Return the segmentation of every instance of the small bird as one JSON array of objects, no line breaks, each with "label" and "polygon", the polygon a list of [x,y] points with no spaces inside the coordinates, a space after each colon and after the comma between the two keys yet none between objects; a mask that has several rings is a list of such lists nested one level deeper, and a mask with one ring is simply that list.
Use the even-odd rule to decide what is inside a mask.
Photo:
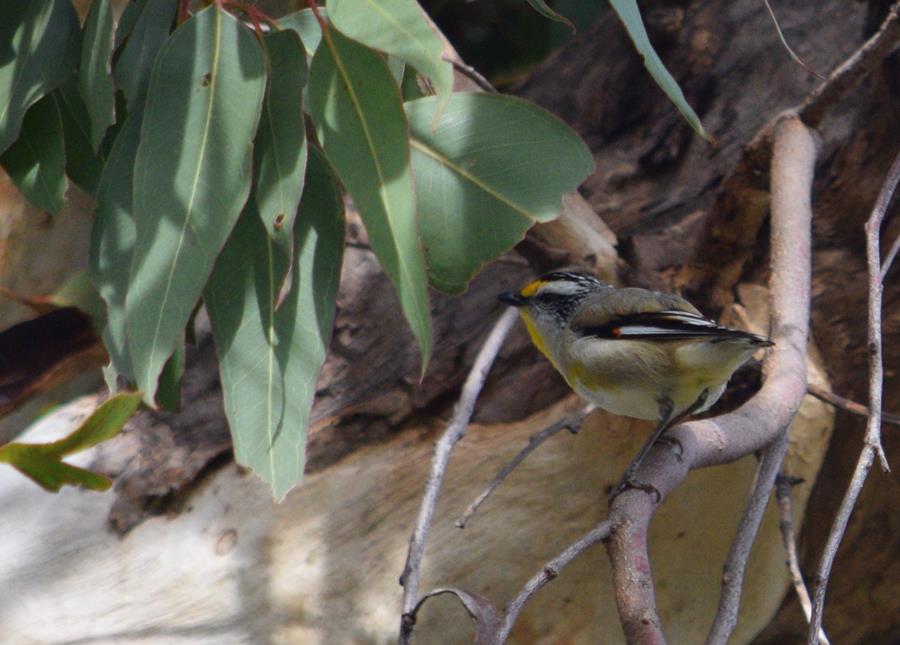
[{"label": "small bird", "polygon": [[680,296],[636,288],[614,288],[589,273],[575,270],[564,270],[548,273],[530,282],[519,291],[498,294],[501,301],[518,309],[534,344],[550,361],[572,388],[589,403],[615,414],[658,422],[657,428],[639,452],[612,493],[613,498],[629,486],[660,495],[654,487],[635,480],[634,475],[653,444],[662,437],[667,429],[684,418],[709,409],[720,397],[733,373],[759,349],[773,345],[773,341],[751,333],[724,327],[702,316],[696,308]]}]

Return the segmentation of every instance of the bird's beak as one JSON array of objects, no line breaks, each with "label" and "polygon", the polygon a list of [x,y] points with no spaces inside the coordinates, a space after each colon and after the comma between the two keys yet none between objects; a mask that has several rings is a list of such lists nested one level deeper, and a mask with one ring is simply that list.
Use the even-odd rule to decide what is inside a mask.
[{"label": "bird's beak", "polygon": [[503,292],[498,295],[498,299],[505,304],[516,307],[521,307],[526,304],[526,299],[514,292]]}]

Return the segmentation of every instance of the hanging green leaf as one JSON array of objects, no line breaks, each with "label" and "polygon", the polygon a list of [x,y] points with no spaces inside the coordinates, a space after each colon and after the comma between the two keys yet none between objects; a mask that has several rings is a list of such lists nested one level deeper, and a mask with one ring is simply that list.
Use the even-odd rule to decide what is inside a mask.
[{"label": "hanging green leaf", "polygon": [[631,39],[642,58],[649,73],[663,91],[699,135],[712,142],[712,136],[705,131],[698,116],[687,102],[679,85],[667,70],[650,42],[648,35],[644,26],[636,0],[609,0],[611,5],[623,23]]},{"label": "hanging green leaf", "polygon": [[95,153],[91,143],[90,118],[78,91],[78,80],[73,77],[51,93],[62,120],[65,155],[65,168],[67,176],[83,190],[92,195],[96,195],[97,187],[104,163],[104,151]]},{"label": "hanging green leaf", "polygon": [[544,0],[526,0],[538,13],[547,18],[567,25],[574,33],[575,29],[574,24],[566,17],[550,8]]},{"label": "hanging green leaf", "polygon": [[[320,43],[322,35],[320,26],[313,13],[310,9],[308,8],[292,13],[279,19],[279,24],[283,30],[291,30],[295,32],[300,36],[308,58],[312,57],[316,51]],[[319,11],[322,16],[327,18],[327,7],[320,7]]]},{"label": "hanging green leaf", "polygon": [[418,236],[415,201],[410,166],[408,133],[398,88],[382,57],[373,51],[346,38],[333,28],[329,28],[311,66],[309,91],[310,111],[327,156],[356,205],[365,224],[372,248],[395,287],[405,316],[420,346],[423,374],[431,352],[431,324],[425,264]]},{"label": "hanging green leaf", "polygon": [[286,31],[267,33],[262,40],[268,63],[268,78],[262,115],[254,149],[254,192],[259,214],[270,237],[289,251],[293,225],[304,184],[303,180],[307,158],[307,146],[302,108],[302,91],[307,81],[307,66],[302,42],[294,31]]},{"label": "hanging green leaf", "polygon": [[143,103],[150,80],[152,69],[160,50],[167,39],[173,23],[178,3],[171,0],[146,0],[132,26],[130,15],[128,22],[120,22],[119,29],[131,28],[131,32],[123,46],[114,67],[115,85],[124,92],[130,111],[134,110]]},{"label": "hanging green leaf", "polygon": [[60,114],[51,95],[35,103],[25,116],[18,140],[0,156],[0,163],[30,203],[50,213],[58,214],[63,205],[66,187],[62,124]]},{"label": "hanging green leaf", "polygon": [[449,60],[451,52],[416,0],[328,0],[329,20],[345,35],[374,49],[379,50],[406,62],[431,80],[439,100],[439,113],[443,110],[449,100],[453,84],[453,69]]},{"label": "hanging green leaf", "polygon": [[115,120],[114,103],[114,91],[111,74],[110,59],[112,54],[114,22],[109,0],[93,0],[85,24],[81,55],[81,62],[78,76],[80,93],[90,114],[91,140],[93,150],[97,151],[107,129]]},{"label": "hanging green leaf", "polygon": [[250,189],[252,141],[259,119],[265,83],[265,65],[260,47],[253,33],[232,16],[212,5],[183,24],[160,50],[151,79],[135,163],[133,205],[136,239],[126,303],[128,340],[135,379],[150,403],[156,391],[158,375],[176,346],[217,258],[239,215]]},{"label": "hanging green leaf", "polygon": [[593,169],[593,160],[589,150],[573,130],[542,108],[518,98],[488,93],[456,93],[436,127],[432,126],[437,105],[434,96],[408,102],[405,106],[409,120],[413,163],[421,231],[432,287],[458,294],[482,265],[496,258],[520,241],[529,227],[536,222],[554,219],[560,210],[562,196],[575,189]]},{"label": "hanging green leaf", "polygon": [[70,3],[53,0],[29,0],[22,2],[10,1],[0,2],[0,43],[4,43],[4,54],[0,59],[0,152],[6,150],[18,136],[26,111],[39,99],[60,85],[73,73],[78,58],[79,34],[78,19]]},{"label": "hanging green leaf", "polygon": [[48,491],[56,492],[64,485],[79,485],[94,490],[107,490],[112,482],[105,476],[63,462],[62,457],[85,450],[118,434],[124,425],[137,409],[142,397],[141,392],[117,394],[105,402],[75,431],[66,437],[53,443],[39,444],[10,443],[0,447],[0,462],[8,463]]},{"label": "hanging green leaf", "polygon": [[267,236],[250,202],[219,258],[204,296],[210,318],[219,359],[226,413],[231,429],[237,462],[249,467],[271,485],[275,499],[280,500],[300,480],[303,471],[307,427],[318,374],[330,340],[344,238],[341,197],[320,154],[310,154],[306,184],[294,233],[295,254],[292,286],[280,308],[275,308],[274,298],[290,256]]},{"label": "hanging green leaf", "polygon": [[114,49],[118,49],[131,34],[134,30],[138,20],[147,4],[147,0],[129,0],[122,12],[115,29]]},{"label": "hanging green leaf", "polygon": [[133,173],[141,129],[142,112],[130,114],[115,140],[98,185],[89,256],[90,273],[95,286],[106,304],[106,323],[103,334],[103,341],[109,355],[112,370],[130,380],[134,379],[126,336],[126,297],[136,233],[132,213]]}]

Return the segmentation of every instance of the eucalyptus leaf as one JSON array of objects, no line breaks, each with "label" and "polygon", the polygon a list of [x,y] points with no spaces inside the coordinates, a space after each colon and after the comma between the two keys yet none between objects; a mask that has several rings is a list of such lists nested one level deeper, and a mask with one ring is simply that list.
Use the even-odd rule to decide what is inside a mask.
[{"label": "eucalyptus leaf", "polygon": [[70,3],[53,0],[8,1],[0,2],[0,43],[4,44],[0,58],[0,152],[6,150],[17,137],[26,112],[34,103],[60,85],[74,72],[78,55],[79,39],[79,25],[77,16]]},{"label": "eucalyptus leaf", "polygon": [[48,96],[36,103],[25,115],[18,140],[0,156],[0,163],[30,203],[49,213],[58,214],[63,206],[66,187],[65,168],[65,158],[61,117],[52,96]]},{"label": "eucalyptus leaf", "polygon": [[373,51],[345,37],[332,27],[328,30],[312,62],[309,89],[310,112],[327,156],[347,190],[353,198],[365,225],[372,248],[395,287],[403,312],[420,346],[423,374],[431,353],[432,333],[425,264],[417,230],[416,209],[410,166],[408,132],[398,88],[383,58]]},{"label": "eucalyptus leaf", "polygon": [[55,442],[44,444],[9,443],[0,447],[0,462],[8,463],[48,491],[56,492],[64,485],[78,485],[95,490],[107,490],[112,482],[104,476],[62,461],[64,456],[87,449],[118,434],[126,422],[136,412],[141,400],[141,393],[122,393],[112,397],[100,406],[70,435]]},{"label": "eucalyptus leaf", "polygon": [[439,98],[439,114],[450,99],[453,83],[453,69],[449,60],[451,52],[431,21],[416,0],[328,0],[329,20],[344,34],[354,40],[404,61],[430,79]]},{"label": "eucalyptus leaf", "polygon": [[642,58],[649,73],[663,91],[699,135],[711,141],[711,135],[705,131],[698,116],[688,103],[679,85],[668,71],[651,44],[642,20],[636,0],[609,0],[611,5],[623,23],[631,39]]},{"label": "eucalyptus leaf", "polygon": [[[292,13],[279,19],[279,24],[283,30],[291,30],[297,33],[300,37],[303,43],[308,59],[311,59],[318,48],[322,38],[321,29],[311,9],[307,8],[302,10]],[[327,18],[327,7],[320,7],[319,10],[323,18]]]},{"label": "eucalyptus leaf", "polygon": [[67,176],[83,190],[92,195],[96,195],[97,186],[105,161],[103,151],[95,153],[91,143],[90,118],[79,94],[77,79],[73,77],[51,93],[61,117],[63,131],[65,155],[65,168]]},{"label": "eucalyptus leaf", "polygon": [[126,303],[127,333],[135,379],[150,404],[156,391],[159,373],[178,343],[194,307],[250,192],[252,141],[259,119],[265,84],[265,65],[261,49],[253,33],[234,17],[213,5],[195,15],[176,30],[160,51],[152,73],[135,163],[133,205],[136,239]]},{"label": "eucalyptus leaf", "polygon": [[550,8],[544,0],[526,0],[538,13],[547,18],[567,25],[574,33],[575,29],[574,24],[566,17]]},{"label": "eucalyptus leaf", "polygon": [[426,97],[406,103],[421,231],[432,287],[451,293],[460,293],[479,268],[519,242],[532,224],[554,219],[560,210],[562,196],[575,189],[593,169],[593,160],[589,150],[574,131],[550,113],[531,103],[514,97],[484,93],[455,93],[439,122],[433,126],[437,103],[435,97]]},{"label": "eucalyptus leaf", "polygon": [[280,308],[275,309],[274,296],[291,257],[269,238],[250,202],[219,259],[204,295],[212,326],[219,362],[224,398],[237,461],[250,468],[271,485],[275,499],[280,500],[302,478],[307,430],[316,381],[331,335],[343,245],[342,201],[326,164],[318,152],[310,155],[305,188],[294,233],[295,251],[292,286]]},{"label": "eucalyptus leaf", "polygon": [[85,24],[81,55],[81,61],[78,78],[80,94],[90,114],[91,141],[94,151],[98,149],[108,127],[115,121],[114,98],[114,89],[112,81],[110,61],[112,55],[114,22],[109,0],[93,0]]},{"label": "eucalyptus leaf", "polygon": [[145,0],[139,8],[140,14],[132,24],[130,15],[128,22],[120,23],[120,28],[131,28],[130,34],[121,49],[114,66],[115,85],[125,93],[130,112],[135,110],[144,100],[150,80],[152,69],[159,51],[169,36],[178,4],[172,0]]},{"label": "eucalyptus leaf", "polygon": [[89,256],[89,271],[95,286],[106,304],[106,323],[103,333],[103,341],[110,358],[110,365],[113,371],[133,381],[134,377],[126,337],[126,297],[129,281],[129,268],[131,264],[136,234],[132,212],[133,175],[135,160],[141,132],[142,112],[130,114],[115,140],[98,185]]},{"label": "eucalyptus leaf", "polygon": [[302,93],[308,74],[303,45],[298,35],[292,31],[266,33],[262,41],[268,64],[268,77],[262,115],[254,149],[254,195],[260,216],[269,236],[286,249],[290,249],[291,233],[304,184],[304,176],[307,159],[307,146],[302,107]]}]

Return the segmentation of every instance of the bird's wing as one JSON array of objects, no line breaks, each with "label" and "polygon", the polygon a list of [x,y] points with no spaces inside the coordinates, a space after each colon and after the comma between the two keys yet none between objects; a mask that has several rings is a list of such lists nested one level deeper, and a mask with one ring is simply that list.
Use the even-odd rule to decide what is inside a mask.
[{"label": "bird's wing", "polygon": [[757,335],[724,327],[706,318],[690,303],[680,296],[637,288],[610,289],[599,292],[586,300],[571,323],[571,328],[578,336],[608,339],[651,339],[662,340],[705,339],[711,342],[718,342],[730,340],[743,340],[755,345],[768,346],[771,342]]}]

